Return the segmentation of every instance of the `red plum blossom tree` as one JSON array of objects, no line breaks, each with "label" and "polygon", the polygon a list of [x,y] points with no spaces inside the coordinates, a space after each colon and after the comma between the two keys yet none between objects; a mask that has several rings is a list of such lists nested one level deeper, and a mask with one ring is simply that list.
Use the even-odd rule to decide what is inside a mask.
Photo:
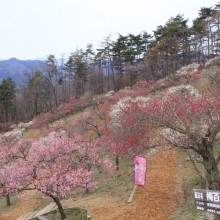
[{"label": "red plum blossom tree", "polygon": [[[219,170],[218,166],[220,159],[220,153],[216,158],[214,155],[214,145],[219,141],[220,137],[219,133],[220,129],[220,99],[217,97],[200,96],[189,93],[178,94],[172,93],[164,94],[163,97],[156,97],[152,98],[147,102],[140,104],[138,108],[134,108],[134,103],[131,102],[126,108],[127,118],[127,125],[124,127],[120,125],[122,130],[121,134],[126,132],[129,137],[129,131],[132,137],[134,133],[132,129],[138,127],[142,132],[146,129],[146,133],[154,128],[159,128],[163,129],[163,137],[172,145],[183,148],[187,150],[192,150],[202,157],[202,163],[206,173],[205,178],[209,189],[213,189],[220,190],[220,185]],[[138,115],[138,119],[134,120],[130,120],[134,115]],[[124,122],[118,118],[118,123]],[[144,120],[146,128],[142,126]],[[133,138],[130,142],[133,143]]]}]

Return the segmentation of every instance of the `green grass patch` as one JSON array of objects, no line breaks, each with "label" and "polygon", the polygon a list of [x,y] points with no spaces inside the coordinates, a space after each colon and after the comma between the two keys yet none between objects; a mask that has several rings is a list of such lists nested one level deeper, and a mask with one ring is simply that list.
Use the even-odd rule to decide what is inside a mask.
[{"label": "green grass patch", "polygon": [[199,177],[195,176],[197,177],[193,177],[191,180],[191,185],[194,186],[199,186],[200,185],[200,181]]},{"label": "green grass patch", "polygon": [[214,146],[214,154],[217,155],[218,155],[218,154],[220,151],[220,141],[217,141]]},{"label": "green grass patch", "polygon": [[205,213],[197,210],[196,209],[194,205],[193,203],[188,209],[190,215],[189,220],[196,220],[200,215],[201,217],[201,214]]},{"label": "green grass patch", "polygon": [[[77,208],[65,209],[64,211],[66,216],[65,220],[73,220],[71,219],[78,220],[87,220],[87,210],[76,207]],[[56,220],[60,218],[60,214],[57,211],[53,211],[48,213],[43,216],[44,217],[49,220]]]},{"label": "green grass patch", "polygon": [[[205,212],[200,211],[196,210],[193,199],[192,194],[192,189],[199,188],[200,188],[200,180],[192,164],[189,160],[187,160],[188,157],[186,153],[180,149],[179,148],[177,156],[178,158],[177,170],[178,180],[180,183],[181,187],[179,193],[181,195],[179,198],[179,206],[176,210],[174,214],[170,216],[169,220],[196,220],[201,216],[204,216]],[[196,164],[198,165],[201,170],[202,168],[202,164]],[[203,217],[201,218],[204,219]]]},{"label": "green grass patch", "polygon": [[100,173],[96,176],[97,179],[100,187],[94,192],[98,193],[102,193],[109,194],[113,195],[127,198],[132,190],[134,186],[133,181],[133,158],[129,159],[120,159],[119,171],[116,171],[111,175]]},{"label": "green grass patch", "polygon": [[3,211],[9,210],[14,208],[14,206],[18,200],[17,196],[12,194],[11,196],[10,194],[10,199],[11,205],[9,206],[7,206],[6,202],[6,198],[4,196],[0,196],[0,210]]}]

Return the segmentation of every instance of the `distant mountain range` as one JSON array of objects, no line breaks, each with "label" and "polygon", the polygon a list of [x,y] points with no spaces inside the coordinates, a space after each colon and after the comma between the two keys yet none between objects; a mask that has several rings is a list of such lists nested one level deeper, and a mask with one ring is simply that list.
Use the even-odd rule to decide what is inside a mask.
[{"label": "distant mountain range", "polygon": [[37,70],[42,68],[44,64],[44,62],[39,60],[19,60],[15,58],[10,58],[12,59],[4,60],[0,61],[0,81],[5,78],[10,77],[17,83],[22,82],[22,81],[25,77],[25,73],[31,72],[31,73]]}]

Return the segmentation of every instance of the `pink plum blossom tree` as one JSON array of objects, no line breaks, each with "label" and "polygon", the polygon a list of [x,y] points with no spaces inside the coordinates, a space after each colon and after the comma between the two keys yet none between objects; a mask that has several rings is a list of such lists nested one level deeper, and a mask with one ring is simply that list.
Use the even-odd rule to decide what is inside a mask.
[{"label": "pink plum blossom tree", "polygon": [[65,135],[65,133],[59,133],[53,132],[47,136],[31,143],[28,147],[24,154],[20,154],[16,146],[7,157],[5,156],[2,158],[10,158],[11,154],[14,159],[10,161],[2,168],[1,167],[2,178],[5,184],[5,189],[7,193],[14,192],[19,192],[25,190],[37,190],[54,200],[58,207],[62,219],[64,219],[65,215],[60,199],[64,198],[76,188],[89,188],[94,187],[98,184],[92,180],[92,175],[95,169],[91,169],[94,165],[99,167],[108,172],[112,170],[111,163],[106,156],[100,154],[100,147],[97,147],[95,140],[88,143],[82,143],[82,138],[79,136],[74,138],[70,138]]}]

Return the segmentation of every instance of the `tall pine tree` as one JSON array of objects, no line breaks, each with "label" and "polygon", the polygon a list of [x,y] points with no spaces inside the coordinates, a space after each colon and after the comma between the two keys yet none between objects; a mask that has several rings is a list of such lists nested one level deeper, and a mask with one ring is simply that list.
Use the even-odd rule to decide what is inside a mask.
[{"label": "tall pine tree", "polygon": [[7,77],[9,78],[4,79],[0,85],[0,99],[1,115],[3,122],[8,122],[9,118],[9,115],[14,106],[13,103],[13,98],[14,100],[16,89],[15,91],[16,86],[15,82],[11,79],[13,78]]}]

